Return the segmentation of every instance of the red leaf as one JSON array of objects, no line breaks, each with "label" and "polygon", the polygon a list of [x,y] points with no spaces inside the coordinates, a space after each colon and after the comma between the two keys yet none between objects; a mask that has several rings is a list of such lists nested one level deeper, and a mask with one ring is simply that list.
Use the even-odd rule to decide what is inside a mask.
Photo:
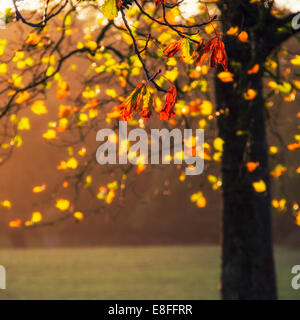
[{"label": "red leaf", "polygon": [[163,120],[168,120],[173,116],[175,116],[175,113],[173,109],[177,101],[177,90],[175,86],[176,85],[172,85],[170,89],[168,91],[166,97],[166,103],[163,109],[160,113],[160,119]]},{"label": "red leaf", "polygon": [[227,65],[228,63],[225,48],[224,42],[218,37],[215,37],[212,39],[203,47],[203,42],[201,43],[200,44],[197,50],[198,55],[197,62],[196,60],[197,65],[201,65],[210,54],[210,64],[212,68],[215,68],[218,64],[222,65],[224,71],[228,71]]},{"label": "red leaf", "polygon": [[175,41],[171,43],[167,46],[163,52],[166,55],[170,58],[171,57],[172,57],[182,48],[183,42],[182,40],[178,40],[180,41]]},{"label": "red leaf", "polygon": [[127,121],[131,119],[134,111],[139,111],[140,115],[146,119],[149,119],[151,115],[151,109],[153,105],[152,93],[150,91],[148,87],[144,84],[141,84],[134,89],[134,90],[119,107],[122,121]]}]

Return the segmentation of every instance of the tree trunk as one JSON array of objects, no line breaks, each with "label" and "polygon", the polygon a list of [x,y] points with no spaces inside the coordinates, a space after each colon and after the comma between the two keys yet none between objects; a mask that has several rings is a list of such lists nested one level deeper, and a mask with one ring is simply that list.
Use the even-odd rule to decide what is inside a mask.
[{"label": "tree trunk", "polygon": [[[224,139],[224,147],[222,165],[223,189],[223,211],[222,276],[222,298],[227,299],[276,299],[276,290],[274,264],[272,246],[270,204],[270,189],[268,175],[268,160],[264,118],[264,105],[262,97],[262,82],[260,77],[255,77],[255,83],[252,81],[252,87],[258,91],[258,95],[249,108],[245,108],[245,104],[237,93],[235,89],[229,90],[225,84],[217,83],[216,87],[217,105],[230,105],[228,115],[219,119],[219,135]],[[265,192],[255,192],[252,183],[263,180],[267,188]],[[259,163],[259,167],[250,174],[245,165],[248,161]],[[245,124],[240,126],[241,122]]]},{"label": "tree trunk", "polygon": [[[222,166],[223,190],[223,228],[222,251],[222,299],[277,299],[276,280],[272,246],[270,193],[268,159],[268,149],[266,139],[263,88],[263,67],[267,57],[265,50],[267,41],[258,30],[255,15],[245,12],[243,16],[245,27],[249,35],[248,41],[244,43],[237,40],[232,41],[226,44],[227,53],[230,64],[230,70],[234,75],[234,82],[225,83],[216,78],[216,102],[218,110],[225,110],[225,114],[218,117],[219,136],[224,140]],[[222,12],[227,25],[225,30],[229,29],[227,24],[234,26],[241,20],[241,14],[237,8],[229,8],[230,2],[226,1],[227,7]],[[266,190],[262,192],[256,192],[252,184],[259,181],[266,186]],[[253,172],[249,172],[246,166],[246,162],[258,162],[259,166]],[[249,89],[253,89],[256,93],[255,99],[245,99],[244,93]],[[261,67],[257,73],[249,75],[248,72],[256,63]]]}]

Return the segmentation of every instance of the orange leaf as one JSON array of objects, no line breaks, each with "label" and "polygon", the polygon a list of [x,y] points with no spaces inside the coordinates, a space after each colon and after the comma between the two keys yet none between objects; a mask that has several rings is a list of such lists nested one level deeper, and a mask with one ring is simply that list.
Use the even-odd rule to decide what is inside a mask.
[{"label": "orange leaf", "polygon": [[250,172],[252,172],[258,167],[259,163],[260,162],[250,162],[246,163],[247,170]]},{"label": "orange leaf", "polygon": [[248,70],[248,74],[256,74],[258,72],[260,68],[259,64],[255,64],[252,69]]},{"label": "orange leaf", "polygon": [[175,41],[171,43],[167,46],[163,52],[168,58],[172,57],[181,49],[183,44],[183,40],[178,40],[180,41]]},{"label": "orange leaf", "polygon": [[166,97],[166,103],[163,109],[160,113],[160,119],[163,120],[168,120],[173,116],[175,116],[175,113],[173,109],[177,101],[177,90],[175,86],[176,85],[172,85],[170,89],[168,91]]},{"label": "orange leaf", "polygon": [[243,31],[239,34],[238,39],[242,42],[247,42],[248,40],[248,33],[245,31]]}]

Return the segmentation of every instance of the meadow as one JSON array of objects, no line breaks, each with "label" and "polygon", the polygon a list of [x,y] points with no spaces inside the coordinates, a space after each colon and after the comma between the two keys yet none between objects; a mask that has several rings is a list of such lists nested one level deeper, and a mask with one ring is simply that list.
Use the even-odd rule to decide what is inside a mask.
[{"label": "meadow", "polygon": [[[220,299],[220,248],[216,246],[165,246],[163,247],[121,247],[103,248],[99,247],[87,248],[30,249],[1,249],[0,254],[0,265],[5,266],[7,275],[7,290],[0,290],[0,299]],[[293,265],[300,264],[300,250],[278,247],[275,251],[279,294],[280,299],[300,299],[300,290],[296,291],[291,288],[291,269]]]}]

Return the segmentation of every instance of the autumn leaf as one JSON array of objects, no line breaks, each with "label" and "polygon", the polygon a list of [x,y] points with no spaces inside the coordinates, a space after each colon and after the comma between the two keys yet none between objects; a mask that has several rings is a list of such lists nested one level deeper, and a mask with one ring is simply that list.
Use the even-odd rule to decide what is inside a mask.
[{"label": "autumn leaf", "polygon": [[255,64],[249,71],[248,69],[248,74],[251,75],[251,74],[255,74],[259,71],[260,67],[259,64]]},{"label": "autumn leaf", "polygon": [[0,202],[0,205],[5,208],[10,209],[12,205],[10,201],[8,200],[2,200],[4,201]]},{"label": "autumn leaf", "polygon": [[35,101],[31,107],[31,111],[34,113],[38,115],[40,115],[48,113],[48,111],[45,105],[43,100],[38,100],[36,101]]},{"label": "autumn leaf", "polygon": [[281,199],[279,200],[275,199],[273,200],[272,201],[272,206],[276,209],[281,212],[286,211],[286,199]]},{"label": "autumn leaf", "polygon": [[182,38],[181,40],[177,41],[175,41],[171,43],[167,46],[163,52],[168,58],[172,57],[182,48],[184,41]]},{"label": "autumn leaf", "polygon": [[234,36],[235,35],[238,33],[239,27],[230,27],[228,31],[225,33],[228,35]]},{"label": "autumn leaf", "polygon": [[229,72],[221,72],[218,74],[218,78],[223,82],[233,82],[234,80],[233,78],[234,74]]},{"label": "autumn leaf", "polygon": [[67,82],[63,81],[59,81],[58,85],[57,86],[57,99],[61,100],[65,98],[68,95],[69,91],[69,84]]},{"label": "autumn leaf", "polygon": [[203,100],[200,106],[200,110],[202,115],[204,116],[208,116],[212,113],[213,109],[213,107],[212,103],[208,100]]},{"label": "autumn leaf", "polygon": [[215,139],[213,143],[215,149],[220,152],[224,152],[223,151],[224,140],[222,138],[218,137],[216,138]]},{"label": "autumn leaf", "polygon": [[65,199],[58,199],[56,202],[56,206],[59,210],[63,211],[67,211],[65,210],[69,209],[70,205],[70,201]]},{"label": "autumn leaf", "polygon": [[274,146],[270,146],[269,149],[269,151],[270,155],[274,155],[278,153],[278,147]]},{"label": "autumn leaf", "polygon": [[38,223],[42,221],[42,216],[41,212],[37,211],[32,213],[31,222],[34,223]]},{"label": "autumn leaf", "polygon": [[181,48],[181,52],[180,59],[185,63],[190,63],[194,55],[194,52],[192,44],[190,40],[186,38],[183,41],[182,47]]},{"label": "autumn leaf", "polygon": [[296,66],[300,66],[300,55],[296,55],[295,58],[294,58],[290,60],[291,64],[295,65]]},{"label": "autumn leaf", "polygon": [[53,129],[48,129],[48,131],[42,135],[43,138],[47,140],[51,140],[56,138],[56,131]]},{"label": "autumn leaf", "polygon": [[259,162],[247,162],[246,165],[248,171],[251,172],[255,171],[258,166],[259,166]]},{"label": "autumn leaf", "polygon": [[134,89],[134,90],[126,100],[118,107],[120,111],[122,121],[127,121],[131,119],[134,111],[139,111],[140,115],[145,119],[149,119],[149,118],[151,114],[151,109],[153,106],[153,99],[152,94],[149,87],[142,83]]},{"label": "autumn leaf", "polygon": [[113,189],[111,189],[108,193],[105,198],[105,202],[108,204],[111,204],[112,203],[114,198],[115,198],[115,190]]},{"label": "autumn leaf", "polygon": [[25,44],[34,46],[38,44],[40,42],[41,38],[37,33],[30,33],[28,36],[26,42],[25,40]]},{"label": "autumn leaf", "polygon": [[30,123],[29,118],[25,117],[22,117],[19,122],[17,127],[19,131],[20,130],[30,130],[31,126],[30,128]]},{"label": "autumn leaf", "polygon": [[111,20],[118,16],[118,10],[116,0],[105,0],[104,3],[101,8],[102,10],[103,15],[108,19]]},{"label": "autumn leaf", "polygon": [[82,212],[78,211],[76,211],[73,215],[75,219],[79,221],[83,220],[84,216],[84,214]]},{"label": "autumn leaf", "polygon": [[248,33],[245,31],[243,31],[238,35],[238,39],[242,42],[247,42],[248,40]]},{"label": "autumn leaf", "polygon": [[280,164],[279,164],[269,173],[275,178],[277,178],[281,176],[283,172],[284,172],[288,169],[286,167]]},{"label": "autumn leaf", "polygon": [[46,185],[44,184],[40,186],[35,186],[32,191],[34,193],[40,193],[46,190]]},{"label": "autumn leaf", "polygon": [[61,105],[59,107],[58,117],[61,118],[65,118],[69,116],[72,112],[72,108],[71,106]]},{"label": "autumn leaf", "polygon": [[247,92],[246,91],[243,95],[245,100],[252,100],[257,96],[257,92],[256,91],[252,89],[248,89]]},{"label": "autumn leaf", "polygon": [[300,149],[300,142],[297,142],[295,143],[290,144],[286,147],[291,151],[293,151],[297,149]]},{"label": "autumn leaf", "polygon": [[204,29],[207,34],[211,34],[215,32],[217,27],[218,27],[217,23],[210,23],[209,25],[205,26],[205,27]]},{"label": "autumn leaf", "polygon": [[200,192],[195,193],[190,196],[190,201],[196,203],[196,204],[199,208],[203,208],[205,207],[207,202],[205,197],[204,197],[202,192],[198,191]]},{"label": "autumn leaf", "polygon": [[266,191],[266,183],[262,180],[258,180],[260,181],[254,182],[252,183],[254,190],[258,193],[262,193]]},{"label": "autumn leaf", "polygon": [[7,64],[5,63],[1,63],[0,66],[0,75],[2,75],[6,73],[8,68],[7,69]]},{"label": "autumn leaf", "polygon": [[21,227],[22,221],[19,219],[15,219],[17,220],[13,220],[9,222],[9,227],[12,228],[17,228]]},{"label": "autumn leaf", "polygon": [[210,67],[215,68],[219,63],[223,68],[226,73],[228,70],[227,66],[228,62],[224,43],[219,37],[215,37],[209,41],[205,46],[203,42],[200,42],[200,43],[196,51],[198,55],[196,63],[198,65],[202,65],[202,64],[209,56],[210,54]]},{"label": "autumn leaf", "polygon": [[160,113],[160,119],[163,120],[168,120],[172,117],[175,116],[174,108],[177,101],[177,90],[175,86],[176,85],[172,85],[170,89],[168,91],[166,95],[166,101],[165,105],[163,109]]},{"label": "autumn leaf", "polygon": [[17,99],[16,97],[16,102],[17,104],[21,104],[25,102],[30,99],[30,93],[29,95],[28,91],[24,91],[24,92],[19,93]]}]

